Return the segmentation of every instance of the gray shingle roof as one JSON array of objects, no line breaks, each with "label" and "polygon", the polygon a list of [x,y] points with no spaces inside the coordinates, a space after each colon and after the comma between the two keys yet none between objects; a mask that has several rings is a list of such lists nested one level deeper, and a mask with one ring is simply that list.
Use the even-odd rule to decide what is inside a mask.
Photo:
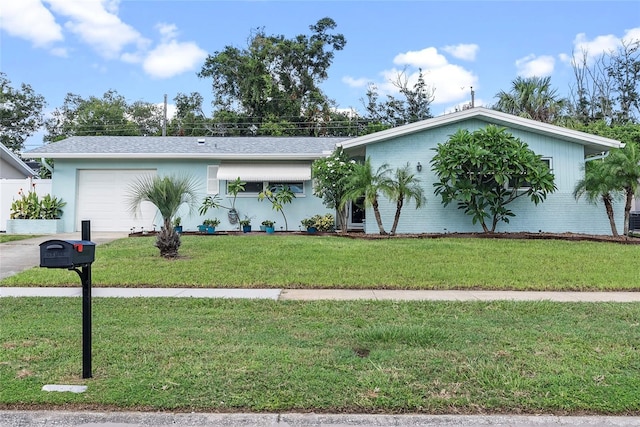
[{"label": "gray shingle roof", "polygon": [[121,136],[75,136],[28,151],[23,155],[35,158],[43,157],[54,158],[244,158],[269,158],[312,159],[321,157],[331,152],[337,144],[344,142],[352,138],[327,137],[323,138],[309,137],[149,137]]}]

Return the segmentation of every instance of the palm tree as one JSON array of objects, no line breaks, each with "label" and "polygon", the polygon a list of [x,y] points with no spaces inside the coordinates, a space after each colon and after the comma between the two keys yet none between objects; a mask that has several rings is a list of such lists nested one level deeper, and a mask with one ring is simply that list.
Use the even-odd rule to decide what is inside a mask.
[{"label": "palm tree", "polygon": [[186,176],[167,176],[163,177],[153,176],[142,176],[130,186],[130,197],[129,201],[130,211],[136,214],[142,202],[148,201],[155,205],[163,219],[163,225],[154,245],[159,248],[161,256],[165,258],[174,258],[178,256],[178,249],[181,243],[180,236],[173,228],[172,221],[182,204],[187,204],[191,213],[195,208],[197,203],[196,182],[193,178]]},{"label": "palm tree", "polygon": [[352,174],[347,177],[346,186],[346,190],[341,201],[341,208],[351,201],[363,198],[365,207],[372,206],[380,234],[384,235],[387,234],[384,228],[379,210],[378,195],[379,192],[385,192],[389,191],[390,181],[388,175],[390,171],[388,164],[382,164],[374,174],[369,157],[363,164],[357,164],[354,169]]},{"label": "palm tree", "polygon": [[553,123],[558,119],[566,105],[566,100],[559,98],[555,89],[551,89],[550,77],[541,78],[537,77],[524,78],[518,76],[512,83],[512,87],[510,92],[501,91],[495,96],[499,100],[493,107],[493,109],[518,116],[527,118],[547,123]]},{"label": "palm tree", "polygon": [[628,235],[631,206],[634,195],[639,194],[640,186],[640,144],[633,142],[628,142],[623,149],[613,149],[603,163],[603,167],[606,169],[606,173],[613,177],[615,184],[625,193],[624,224],[624,235]]},{"label": "palm tree", "polygon": [[613,236],[619,236],[615,222],[613,206],[613,202],[619,193],[613,176],[608,172],[604,161],[592,161],[586,164],[584,178],[577,182],[573,194],[577,201],[584,194],[590,203],[596,204],[601,200],[604,204],[610,224]]},{"label": "palm tree", "polygon": [[423,190],[420,186],[420,180],[414,174],[410,172],[410,167],[408,162],[405,166],[395,169],[394,173],[394,177],[389,183],[384,194],[391,200],[396,202],[396,210],[393,225],[389,234],[395,235],[402,209],[405,200],[414,200],[416,205],[416,209],[420,208],[426,201]]}]

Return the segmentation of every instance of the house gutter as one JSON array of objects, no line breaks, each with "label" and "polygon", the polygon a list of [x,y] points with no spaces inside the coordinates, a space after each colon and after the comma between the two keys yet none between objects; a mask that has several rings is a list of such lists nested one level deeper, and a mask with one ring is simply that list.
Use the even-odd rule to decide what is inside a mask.
[{"label": "house gutter", "polygon": [[586,158],[585,159],[585,163],[590,161],[603,159],[607,157],[609,157],[608,156],[610,152],[608,151],[604,152],[603,152],[599,155]]}]

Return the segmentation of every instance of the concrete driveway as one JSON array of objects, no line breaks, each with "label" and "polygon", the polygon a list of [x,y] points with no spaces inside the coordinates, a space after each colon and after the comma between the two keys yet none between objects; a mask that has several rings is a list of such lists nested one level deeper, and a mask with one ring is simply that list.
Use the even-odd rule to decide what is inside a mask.
[{"label": "concrete driveway", "polygon": [[[53,239],[66,240],[81,240],[81,232],[76,233],[70,233],[42,236],[0,244],[0,280],[31,268],[39,266],[40,260],[39,246],[42,242]],[[127,232],[91,232],[91,240],[98,245],[104,243],[129,236]]]}]

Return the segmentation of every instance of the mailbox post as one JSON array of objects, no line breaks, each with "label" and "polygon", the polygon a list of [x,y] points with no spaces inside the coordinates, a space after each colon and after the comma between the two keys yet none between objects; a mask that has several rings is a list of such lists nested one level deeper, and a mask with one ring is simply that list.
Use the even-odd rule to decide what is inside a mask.
[{"label": "mailbox post", "polygon": [[82,324],[83,378],[92,378],[91,349],[92,345],[91,328],[91,266],[95,258],[95,243],[90,241],[90,221],[82,221],[82,240],[49,240],[40,244],[40,267],[53,268],[64,268],[75,271],[80,277],[82,284]]}]

